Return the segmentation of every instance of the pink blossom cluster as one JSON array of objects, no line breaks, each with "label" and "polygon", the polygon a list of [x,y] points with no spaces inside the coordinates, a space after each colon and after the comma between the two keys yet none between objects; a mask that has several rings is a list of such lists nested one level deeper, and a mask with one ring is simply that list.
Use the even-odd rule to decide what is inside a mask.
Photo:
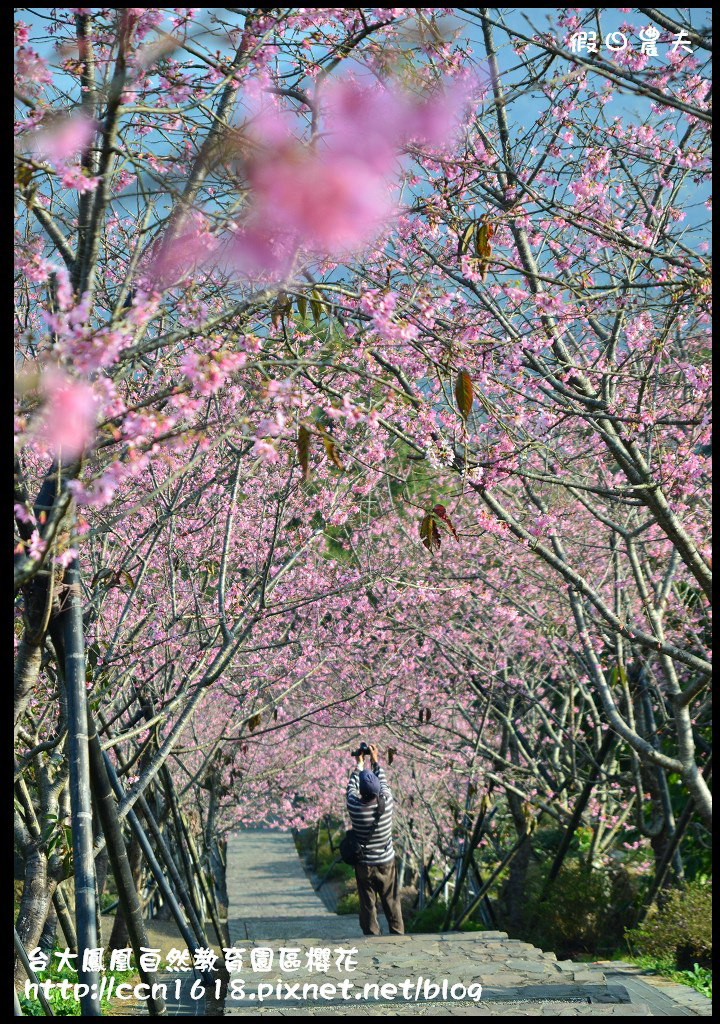
[{"label": "pink blossom cluster", "polygon": [[260,271],[281,276],[288,274],[299,249],[321,258],[348,256],[369,242],[396,210],[398,162],[403,146],[411,142],[440,148],[449,141],[469,92],[468,85],[453,83],[447,90],[422,99],[385,87],[369,87],[350,80],[328,86],[324,100],[325,125],[322,135],[305,145],[293,131],[293,123],[276,107],[262,109],[244,131],[243,168],[250,191],[247,213],[228,236],[217,241],[209,237],[200,224],[191,224],[154,259],[151,270],[159,287],[167,287],[167,277],[184,278],[197,265],[213,257],[231,270],[249,273]]},{"label": "pink blossom cluster", "polygon": [[39,239],[32,240],[29,244],[24,244],[21,239],[16,239],[15,265],[31,283],[38,284],[46,282],[55,268],[54,264],[42,255],[43,242]]},{"label": "pink blossom cluster", "polygon": [[155,242],[143,260],[139,280],[141,288],[151,291],[159,292],[166,289],[180,286],[194,276],[204,264],[218,254],[218,241],[208,228],[205,217],[197,211],[191,211],[185,218],[179,228],[172,229],[168,238]]},{"label": "pink blossom cluster", "polygon": [[418,337],[419,333],[417,326],[406,321],[394,319],[394,312],[397,305],[398,297],[396,293],[389,291],[382,292],[377,289],[366,289],[363,294],[360,305],[362,311],[371,314],[374,327],[382,339],[388,341],[411,341]]},{"label": "pink blossom cluster", "polygon": [[99,177],[89,175],[77,161],[78,156],[87,148],[97,129],[95,120],[82,113],[76,113],[68,116],[61,116],[53,123],[47,127],[39,126],[34,131],[25,133],[20,137],[35,158],[49,162],[59,175],[63,187],[76,190],[82,194],[94,190],[99,184]]},{"label": "pink blossom cluster", "polygon": [[97,408],[97,401],[92,388],[89,384],[72,378],[64,372],[54,367],[48,367],[42,375],[41,387],[45,400],[44,407],[34,426],[35,435],[58,457],[73,459],[82,453],[91,443],[94,431]]},{"label": "pink blossom cluster", "polygon": [[187,378],[193,382],[198,393],[202,395],[214,394],[225,384],[231,374],[245,365],[248,356],[243,352],[212,351],[206,355],[192,350],[185,353],[180,360],[180,368]]},{"label": "pink blossom cluster", "polygon": [[123,483],[137,477],[145,471],[150,461],[150,455],[146,452],[136,452],[130,452],[126,460],[117,460],[105,469],[100,476],[86,484],[78,479],[69,481],[68,488],[79,503],[92,507],[101,507],[110,503]]},{"label": "pink blossom cluster", "polygon": [[158,298],[137,290],[131,304],[121,321],[105,327],[95,328],[88,323],[89,305],[89,296],[83,295],[75,304],[66,270],[62,267],[53,267],[57,280],[57,296],[59,312],[52,314],[42,310],[43,319],[57,336],[57,352],[83,373],[90,375],[117,362],[121,352],[131,344],[135,331],[149,320],[157,308]]},{"label": "pink blossom cluster", "polygon": [[628,342],[633,343],[637,342],[646,343],[652,336],[654,330],[652,318],[649,313],[642,312],[625,324],[625,334]]}]

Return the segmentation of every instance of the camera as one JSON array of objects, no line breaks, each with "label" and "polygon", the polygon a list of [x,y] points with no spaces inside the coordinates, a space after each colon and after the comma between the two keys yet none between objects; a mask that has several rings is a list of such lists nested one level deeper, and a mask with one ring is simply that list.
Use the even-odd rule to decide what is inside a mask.
[{"label": "camera", "polygon": [[371,754],[369,746],[365,742],[361,742],[359,748],[356,750],[351,752],[351,757],[358,757]]}]

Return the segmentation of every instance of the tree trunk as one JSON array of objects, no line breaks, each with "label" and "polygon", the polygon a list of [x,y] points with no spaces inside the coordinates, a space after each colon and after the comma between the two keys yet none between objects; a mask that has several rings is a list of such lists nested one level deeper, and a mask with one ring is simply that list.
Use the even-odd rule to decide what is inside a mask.
[{"label": "tree trunk", "polygon": [[49,907],[45,924],[38,944],[41,950],[49,956],[55,947],[58,922],[57,914],[54,907],[51,902]]},{"label": "tree trunk", "polygon": [[[517,933],[522,925],[525,907],[525,895],[527,876],[531,854],[531,843],[527,842],[521,846],[516,855],[510,863],[508,877],[503,888],[501,899],[506,909],[507,928],[510,933]],[[528,824],[522,809],[522,799],[516,794],[508,790],[506,796],[519,840],[528,830]],[[510,758],[513,763],[519,764],[519,755],[516,742],[511,737],[510,746]]]},{"label": "tree trunk", "polygon": [[580,822],[581,818],[601,770],[602,765],[610,751],[616,739],[616,735],[612,730],[608,729],[596,759],[596,763],[591,768],[586,782],[577,800],[569,823],[551,868],[540,898],[539,904],[545,899],[562,866],[573,836]]},{"label": "tree trunk", "polygon": [[[108,946],[111,949],[122,949],[130,945],[129,935],[124,911],[121,902],[118,906]],[[134,834],[129,843],[127,855],[135,891],[139,901],[139,889],[142,873],[142,852],[139,843]]]},{"label": "tree trunk", "polygon": [[29,626],[27,626],[20,642],[15,662],[14,679],[14,732],[16,737],[24,713],[31,696],[39,674],[42,657],[42,649],[40,644],[31,642],[28,637]]},{"label": "tree trunk", "polygon": [[[650,828],[649,836],[655,859],[656,867],[665,860],[665,854],[675,835],[676,824],[670,798],[669,789],[665,770],[659,765],[653,766],[643,761],[640,765],[641,778],[646,791],[650,793],[653,807],[662,823],[660,828]],[[643,735],[657,750],[660,746],[645,666],[641,666],[635,671],[639,692],[636,702],[636,717],[643,725]],[[676,845],[671,854],[670,862],[672,870],[665,873],[661,888],[668,888],[676,884],[684,882],[684,870],[679,849]],[[638,794],[638,799],[642,799],[642,794]]]},{"label": "tree trunk", "polygon": [[[92,806],[87,731],[87,697],[85,677],[85,660],[80,575],[77,559],[73,559],[67,567],[63,610],[56,621],[62,627],[65,647],[64,673],[68,707],[68,751],[70,766],[70,791],[72,814],[73,867],[75,878],[75,904],[78,941],[81,949],[98,948],[96,921],[96,896],[92,825]],[[88,994],[81,997],[82,1016],[100,1016],[99,995],[100,981],[99,972],[79,969],[78,981],[90,987]]]},{"label": "tree trunk", "polygon": [[66,947],[77,954],[77,940],[71,914],[68,907],[66,898],[62,888],[58,885],[53,894],[53,906],[62,931]]},{"label": "tree trunk", "polygon": [[[140,966],[141,952],[148,944],[133,866],[127,854],[121,825],[92,715],[88,708],[87,716],[92,789],[97,813],[106,841],[107,855],[111,865],[119,898],[119,905],[116,923],[121,918],[133,950],[141,979],[151,991],[157,980],[154,973]],[[152,1016],[166,1015],[164,1000],[151,994],[147,996],[148,1013]],[[138,843],[137,867],[143,866]]]},{"label": "tree trunk", "polygon": [[189,853],[184,842],[184,831],[171,778],[166,766],[164,765],[160,773],[166,798],[171,812],[175,834],[175,843],[180,852],[181,862],[185,877],[187,894],[192,902],[194,911],[199,922],[204,925],[205,917],[200,900],[196,881]]},{"label": "tree trunk", "polygon": [[104,946],[102,923],[102,900],[107,879],[108,869],[108,855],[107,846],[103,848],[96,858],[95,862],[96,876],[96,893],[97,909],[98,931],[98,940],[100,945]]},{"label": "tree trunk", "polygon": [[[25,878],[16,927],[19,938],[26,950],[31,950],[38,946],[43,931],[56,882],[49,876],[47,858],[40,848],[41,843],[39,838],[30,842],[25,852]],[[20,961],[16,956],[14,971],[15,985],[24,984],[25,972]]]}]

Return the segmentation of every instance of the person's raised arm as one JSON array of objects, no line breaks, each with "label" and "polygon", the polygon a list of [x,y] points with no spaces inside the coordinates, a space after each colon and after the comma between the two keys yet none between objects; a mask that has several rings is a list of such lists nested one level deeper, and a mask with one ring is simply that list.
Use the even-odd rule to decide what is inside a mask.
[{"label": "person's raised arm", "polygon": [[358,756],[356,765],[350,775],[347,786],[346,795],[348,803],[352,796],[355,800],[359,800],[359,773],[363,770],[364,764],[364,757]]},{"label": "person's raised arm", "polygon": [[381,793],[385,796],[391,795],[385,772],[378,762],[379,751],[375,744],[369,744],[372,770],[379,780],[381,784]]}]

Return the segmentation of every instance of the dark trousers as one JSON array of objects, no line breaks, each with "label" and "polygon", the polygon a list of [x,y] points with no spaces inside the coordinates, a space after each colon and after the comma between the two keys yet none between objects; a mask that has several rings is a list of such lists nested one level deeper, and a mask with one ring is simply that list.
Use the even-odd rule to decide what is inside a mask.
[{"label": "dark trousers", "polygon": [[359,864],[355,866],[355,871],[360,905],[359,922],[364,935],[380,935],[376,909],[377,896],[379,897],[388,923],[390,934],[404,934],[404,926],[398,894],[398,878],[394,858],[385,863],[377,865]]}]

